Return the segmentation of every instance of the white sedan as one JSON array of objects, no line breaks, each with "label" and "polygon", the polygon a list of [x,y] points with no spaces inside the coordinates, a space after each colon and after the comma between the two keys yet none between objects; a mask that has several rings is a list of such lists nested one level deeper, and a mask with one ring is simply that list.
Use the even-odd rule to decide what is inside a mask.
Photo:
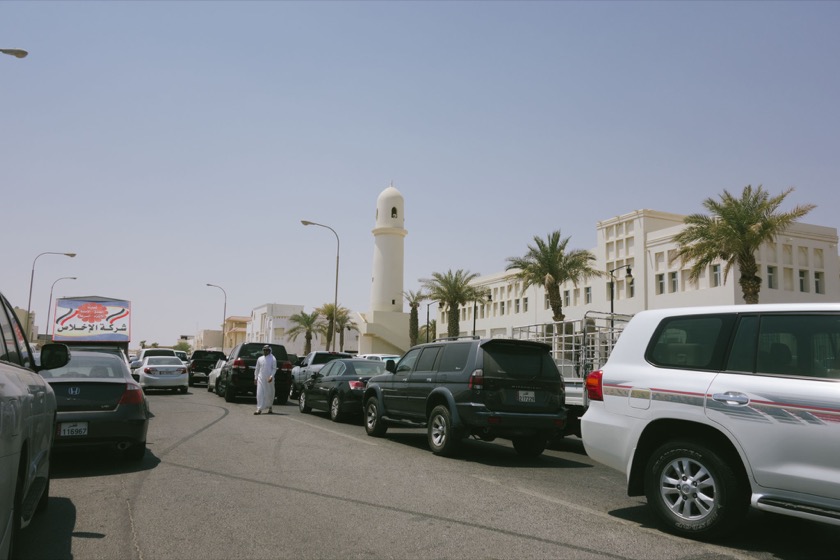
[{"label": "white sedan", "polygon": [[133,375],[143,389],[168,389],[186,394],[188,390],[188,377],[187,368],[179,358],[172,356],[151,356],[144,358],[141,362],[132,364]]},{"label": "white sedan", "polygon": [[214,367],[208,375],[207,389],[210,393],[215,391],[218,395],[217,387],[217,383],[218,377],[223,365],[227,362],[223,359],[219,359],[216,363]]}]

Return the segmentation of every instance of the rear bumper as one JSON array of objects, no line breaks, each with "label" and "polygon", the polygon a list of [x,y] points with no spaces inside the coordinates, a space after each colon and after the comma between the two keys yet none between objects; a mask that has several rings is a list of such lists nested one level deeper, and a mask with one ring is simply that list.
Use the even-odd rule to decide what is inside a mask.
[{"label": "rear bumper", "polygon": [[549,438],[563,431],[566,425],[566,410],[555,413],[523,413],[495,412],[482,405],[470,404],[458,405],[459,421],[467,428],[497,437],[524,437],[536,435],[544,435]]},{"label": "rear bumper", "polygon": [[186,373],[179,375],[156,376],[140,373],[138,381],[142,388],[175,388],[183,386],[188,386],[188,376]]},{"label": "rear bumper", "polygon": [[[70,412],[57,414],[54,443],[54,447],[58,449],[64,448],[85,447],[112,446],[122,442],[134,444],[146,441],[148,426],[148,419],[141,410],[129,410],[121,413],[118,409],[114,411],[102,412]],[[86,422],[88,426],[88,433],[84,436],[59,436],[61,424],[66,423]]]}]

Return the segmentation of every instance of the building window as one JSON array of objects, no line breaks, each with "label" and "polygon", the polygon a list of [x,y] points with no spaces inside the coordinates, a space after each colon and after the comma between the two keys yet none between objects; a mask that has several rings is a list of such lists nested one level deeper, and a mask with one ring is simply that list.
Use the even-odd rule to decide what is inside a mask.
[{"label": "building window", "polygon": [[548,294],[546,292],[545,299],[545,310],[550,309],[550,303]]},{"label": "building window", "polygon": [[627,298],[633,298],[635,294],[635,282],[631,280],[627,283],[628,285],[627,294],[628,294]]},{"label": "building window", "polygon": [[669,292],[674,293],[678,291],[678,272],[669,272]]},{"label": "building window", "polygon": [[527,313],[528,311],[528,298],[526,297],[524,298],[523,299],[523,312]]},{"label": "building window", "polygon": [[773,266],[767,266],[767,282],[768,288],[773,289],[778,289],[777,271],[777,267]]},{"label": "building window", "polygon": [[563,297],[564,301],[564,306],[566,307],[570,307],[571,305],[571,295],[569,290],[565,290],[564,293]]},{"label": "building window", "polygon": [[584,304],[591,304],[592,302],[592,296],[591,287],[588,287],[588,286],[584,288]]},{"label": "building window", "polygon": [[814,292],[818,294],[824,294],[824,279],[823,272],[814,272]]},{"label": "building window", "polygon": [[809,292],[808,279],[808,272],[805,270],[799,270],[799,292]]},{"label": "building window", "polygon": [[518,314],[519,312],[520,314],[520,301],[519,299],[515,299],[514,302],[514,306],[515,308],[514,313]]},{"label": "building window", "polygon": [[714,264],[711,268],[711,287],[717,287],[721,286],[721,264]]},{"label": "building window", "polygon": [[505,313],[505,302],[503,301],[501,302],[500,303],[500,315],[504,315]]},{"label": "building window", "polygon": [[665,291],[665,284],[664,275],[664,273],[656,274],[656,294],[659,295],[663,294]]}]

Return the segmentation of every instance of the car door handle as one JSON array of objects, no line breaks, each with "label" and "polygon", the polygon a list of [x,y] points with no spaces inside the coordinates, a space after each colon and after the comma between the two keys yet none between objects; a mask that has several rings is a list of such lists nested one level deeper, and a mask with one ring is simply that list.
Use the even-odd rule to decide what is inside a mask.
[{"label": "car door handle", "polygon": [[712,395],[713,400],[733,405],[745,405],[749,403],[749,397],[743,393],[735,392],[727,392],[723,393],[716,393]]}]

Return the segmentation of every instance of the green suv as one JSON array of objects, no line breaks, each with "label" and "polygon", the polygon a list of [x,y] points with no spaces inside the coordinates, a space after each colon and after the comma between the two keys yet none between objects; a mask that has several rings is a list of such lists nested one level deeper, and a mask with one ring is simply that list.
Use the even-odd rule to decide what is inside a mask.
[{"label": "green suv", "polygon": [[438,341],[413,347],[397,362],[389,360],[386,365],[388,373],[370,378],[364,394],[365,428],[369,436],[382,437],[390,426],[427,428],[429,446],[435,454],[449,456],[457,451],[463,439],[471,436],[486,441],[502,438],[512,440],[514,448],[521,456],[539,456],[545,449],[547,441],[563,430],[566,422],[563,381],[551,355],[549,346],[541,343],[521,340],[472,338]]}]

